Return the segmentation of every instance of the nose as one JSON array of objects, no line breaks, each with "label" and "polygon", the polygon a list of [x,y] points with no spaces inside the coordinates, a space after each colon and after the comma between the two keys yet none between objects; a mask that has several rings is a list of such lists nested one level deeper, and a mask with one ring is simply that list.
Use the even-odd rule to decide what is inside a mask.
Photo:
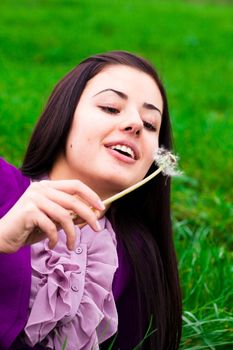
[{"label": "nose", "polygon": [[137,136],[139,136],[140,135],[143,128],[143,122],[139,114],[135,113],[133,116],[131,113],[131,116],[123,121],[120,126],[120,130],[125,133],[131,134]]}]

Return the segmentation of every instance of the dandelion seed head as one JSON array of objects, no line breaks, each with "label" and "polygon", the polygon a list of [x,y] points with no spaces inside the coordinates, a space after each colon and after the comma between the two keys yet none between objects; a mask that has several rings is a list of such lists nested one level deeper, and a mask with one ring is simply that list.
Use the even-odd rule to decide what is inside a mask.
[{"label": "dandelion seed head", "polygon": [[164,175],[171,176],[179,176],[183,173],[177,169],[177,165],[179,157],[175,155],[169,151],[164,148],[165,147],[161,147],[155,152],[154,159],[154,160],[157,166],[162,168],[162,172]]}]

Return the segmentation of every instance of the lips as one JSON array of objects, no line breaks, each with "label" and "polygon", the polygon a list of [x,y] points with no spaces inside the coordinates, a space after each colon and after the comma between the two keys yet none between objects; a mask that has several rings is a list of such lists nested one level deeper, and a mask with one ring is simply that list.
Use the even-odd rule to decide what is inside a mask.
[{"label": "lips", "polygon": [[133,143],[126,141],[115,141],[117,142],[112,142],[105,145],[105,147],[106,147],[123,155],[124,156],[131,158],[133,160],[138,160],[139,158],[139,152],[137,147]]}]

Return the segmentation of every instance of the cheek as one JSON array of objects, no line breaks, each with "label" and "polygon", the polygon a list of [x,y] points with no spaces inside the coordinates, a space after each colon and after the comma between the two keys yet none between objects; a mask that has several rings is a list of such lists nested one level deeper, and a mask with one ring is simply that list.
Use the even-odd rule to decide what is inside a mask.
[{"label": "cheek", "polygon": [[75,140],[72,133],[68,136],[66,147],[67,151],[72,150],[75,146]]},{"label": "cheek", "polygon": [[157,151],[159,147],[158,138],[156,137],[157,138],[150,141],[152,142],[148,142],[147,149],[148,158],[151,163],[153,163],[155,154]]},{"label": "cheek", "polygon": [[67,139],[66,148],[66,152],[67,156],[72,158],[73,157],[77,154],[79,148],[80,149],[81,147],[80,142],[82,142],[80,136],[76,131],[75,133],[75,129],[72,129]]},{"label": "cheek", "polygon": [[158,138],[154,147],[154,153],[158,151],[159,145]]}]

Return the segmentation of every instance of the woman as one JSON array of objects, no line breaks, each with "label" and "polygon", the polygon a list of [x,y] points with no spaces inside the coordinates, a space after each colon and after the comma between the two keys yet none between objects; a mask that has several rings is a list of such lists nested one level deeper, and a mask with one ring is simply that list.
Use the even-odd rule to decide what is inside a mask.
[{"label": "woman", "polygon": [[[1,254],[2,278],[9,281],[7,287],[2,286],[0,292],[5,317],[0,336],[0,343],[2,349],[43,348],[59,348],[58,340],[68,340],[67,349],[91,349],[101,343],[101,349],[106,349],[114,341],[114,349],[132,349],[139,344],[141,349],[178,349],[181,331],[181,301],[176,259],[173,245],[170,212],[170,181],[161,174],[142,187],[104,208],[103,200],[139,181],[156,168],[153,159],[154,153],[162,144],[166,149],[171,149],[171,133],[167,101],[164,88],[155,70],[147,61],[130,53],[118,51],[93,56],[83,61],[57,84],[34,131],[20,172],[2,161],[1,196],[0,246],[2,252],[7,254]],[[77,280],[82,284],[82,299],[71,297],[60,286],[64,283],[70,284],[70,279],[78,276],[75,263],[70,267],[74,251],[81,252],[87,246],[86,278]],[[47,276],[53,276],[58,265],[64,270],[67,266],[72,271],[67,279],[55,282]],[[13,316],[8,312],[13,301],[17,306]],[[77,214],[78,218],[75,222],[81,229],[73,224],[70,212]],[[67,305],[64,298],[71,298],[69,311],[63,310]],[[62,301],[57,299],[62,290],[65,295]],[[47,320],[48,308],[53,315]],[[51,284],[54,288],[54,294],[50,295]],[[38,317],[41,306],[43,317]],[[13,290],[9,295],[9,282]],[[68,260],[60,261],[62,255]],[[48,260],[54,263],[48,267]],[[51,306],[55,297],[57,302]],[[32,285],[29,279],[32,273]],[[26,244],[33,244],[30,249]],[[117,335],[110,338],[117,330]]]}]

